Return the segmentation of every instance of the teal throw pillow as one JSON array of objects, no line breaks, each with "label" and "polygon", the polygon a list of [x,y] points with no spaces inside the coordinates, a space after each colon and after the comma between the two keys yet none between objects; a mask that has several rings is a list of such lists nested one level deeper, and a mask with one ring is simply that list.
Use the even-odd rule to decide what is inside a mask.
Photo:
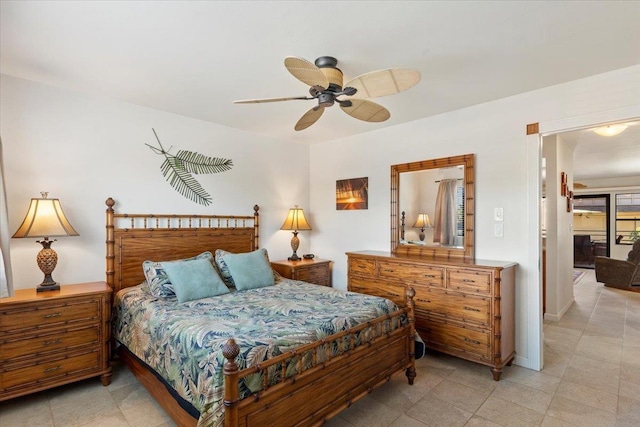
[{"label": "teal throw pillow", "polygon": [[229,290],[217,273],[209,259],[196,259],[192,260],[173,262],[165,262],[161,263],[169,279],[172,284],[176,295],[179,302],[185,302],[223,294],[229,293]]},{"label": "teal throw pillow", "polygon": [[[174,288],[165,271],[162,266],[162,262],[147,261],[143,262],[142,266],[145,277],[152,295],[159,297],[171,297],[175,296]],[[164,261],[167,262],[181,262],[196,259],[206,259],[213,263],[213,255],[208,250],[194,257],[190,258],[172,261]]]},{"label": "teal throw pillow", "polygon": [[275,281],[273,272],[265,252],[260,249],[252,252],[236,254],[229,253],[224,256],[224,260],[237,290],[242,290],[259,288],[274,285]]},{"label": "teal throw pillow", "polygon": [[[220,249],[215,250],[215,262],[218,270],[222,279],[225,283],[232,291],[235,290],[235,284],[233,278],[225,260],[227,256],[234,253]],[[261,248],[255,251],[261,251],[267,263],[269,264],[269,260],[268,253],[266,248]],[[278,279],[279,275],[273,270],[274,278]]]}]

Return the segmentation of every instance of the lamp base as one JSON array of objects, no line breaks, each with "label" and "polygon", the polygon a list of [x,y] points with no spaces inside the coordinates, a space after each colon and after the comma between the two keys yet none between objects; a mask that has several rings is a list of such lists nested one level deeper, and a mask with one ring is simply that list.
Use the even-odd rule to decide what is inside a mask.
[{"label": "lamp base", "polygon": [[291,247],[293,251],[293,254],[289,257],[288,258],[289,261],[297,261],[301,259],[297,254],[297,249],[299,248],[299,244],[300,242],[298,237],[297,236],[298,232],[299,231],[295,230],[293,232],[293,236],[291,240]]},{"label": "lamp base", "polygon": [[60,285],[56,282],[52,283],[54,284],[47,284],[41,283],[36,289],[37,292],[42,292],[58,290],[60,289]]},{"label": "lamp base", "polygon": [[50,241],[47,236],[41,241],[36,241],[44,247],[39,252],[36,259],[39,267],[44,274],[44,278],[41,284],[37,288],[37,292],[51,291],[60,289],[60,285],[56,281],[52,279],[52,274],[57,264],[58,259],[57,254],[51,247],[51,244],[56,240]]}]

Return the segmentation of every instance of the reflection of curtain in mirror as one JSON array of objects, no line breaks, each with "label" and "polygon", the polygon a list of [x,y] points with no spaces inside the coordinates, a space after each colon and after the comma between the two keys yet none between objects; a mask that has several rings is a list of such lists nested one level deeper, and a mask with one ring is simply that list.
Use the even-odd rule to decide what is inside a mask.
[{"label": "reflection of curtain in mirror", "polygon": [[4,180],[2,146],[2,141],[0,137],[0,297],[13,296],[13,288],[11,278],[11,272],[9,258],[9,234],[8,215],[6,201],[6,189]]},{"label": "reflection of curtain in mirror", "polygon": [[439,243],[443,245],[456,245],[457,223],[457,209],[456,204],[457,180],[453,179],[447,179],[440,182],[437,195],[434,219],[434,243]]}]

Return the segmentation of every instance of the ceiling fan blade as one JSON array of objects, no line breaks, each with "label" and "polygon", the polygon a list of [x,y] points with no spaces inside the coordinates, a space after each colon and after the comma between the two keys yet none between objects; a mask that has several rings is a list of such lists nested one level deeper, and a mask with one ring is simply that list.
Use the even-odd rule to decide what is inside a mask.
[{"label": "ceiling fan blade", "polygon": [[282,101],[295,100],[309,100],[314,98],[308,97],[284,97],[282,98],[265,98],[259,99],[237,100],[232,102],[235,104],[258,103],[278,102]]},{"label": "ceiling fan blade", "polygon": [[317,121],[322,115],[325,109],[324,107],[320,107],[316,106],[308,111],[299,119],[294,128],[296,131],[300,131],[306,129]]},{"label": "ceiling fan blade", "polygon": [[357,89],[357,93],[352,97],[357,98],[371,98],[384,96],[397,93],[408,89],[417,84],[421,78],[420,72],[412,69],[397,68],[387,69],[379,70],[363,74],[353,79],[345,84],[344,88],[351,87]]},{"label": "ceiling fan blade", "polygon": [[303,58],[289,56],[285,58],[284,63],[285,66],[290,73],[299,80],[310,86],[320,86],[324,89],[329,88],[329,81],[323,72],[313,63]]},{"label": "ceiling fan blade", "polygon": [[352,104],[348,106],[341,105],[342,110],[354,118],[368,122],[380,122],[385,121],[390,118],[390,112],[384,107],[376,103],[370,101],[359,99],[351,99],[348,101]]}]

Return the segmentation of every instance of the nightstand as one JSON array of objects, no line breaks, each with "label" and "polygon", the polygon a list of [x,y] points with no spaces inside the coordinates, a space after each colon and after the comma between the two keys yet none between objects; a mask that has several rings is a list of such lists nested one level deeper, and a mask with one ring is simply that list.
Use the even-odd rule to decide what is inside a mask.
[{"label": "nightstand", "polygon": [[314,258],[310,260],[304,259],[297,261],[284,260],[271,262],[272,268],[278,272],[283,277],[291,279],[305,281],[314,284],[331,287],[331,261]]},{"label": "nightstand", "polygon": [[108,385],[111,380],[112,370],[110,366],[110,328],[111,288],[104,281],[61,286],[60,290],[37,293],[35,289],[17,289],[13,297],[0,299],[0,401],[88,378],[100,376],[103,384]]}]

